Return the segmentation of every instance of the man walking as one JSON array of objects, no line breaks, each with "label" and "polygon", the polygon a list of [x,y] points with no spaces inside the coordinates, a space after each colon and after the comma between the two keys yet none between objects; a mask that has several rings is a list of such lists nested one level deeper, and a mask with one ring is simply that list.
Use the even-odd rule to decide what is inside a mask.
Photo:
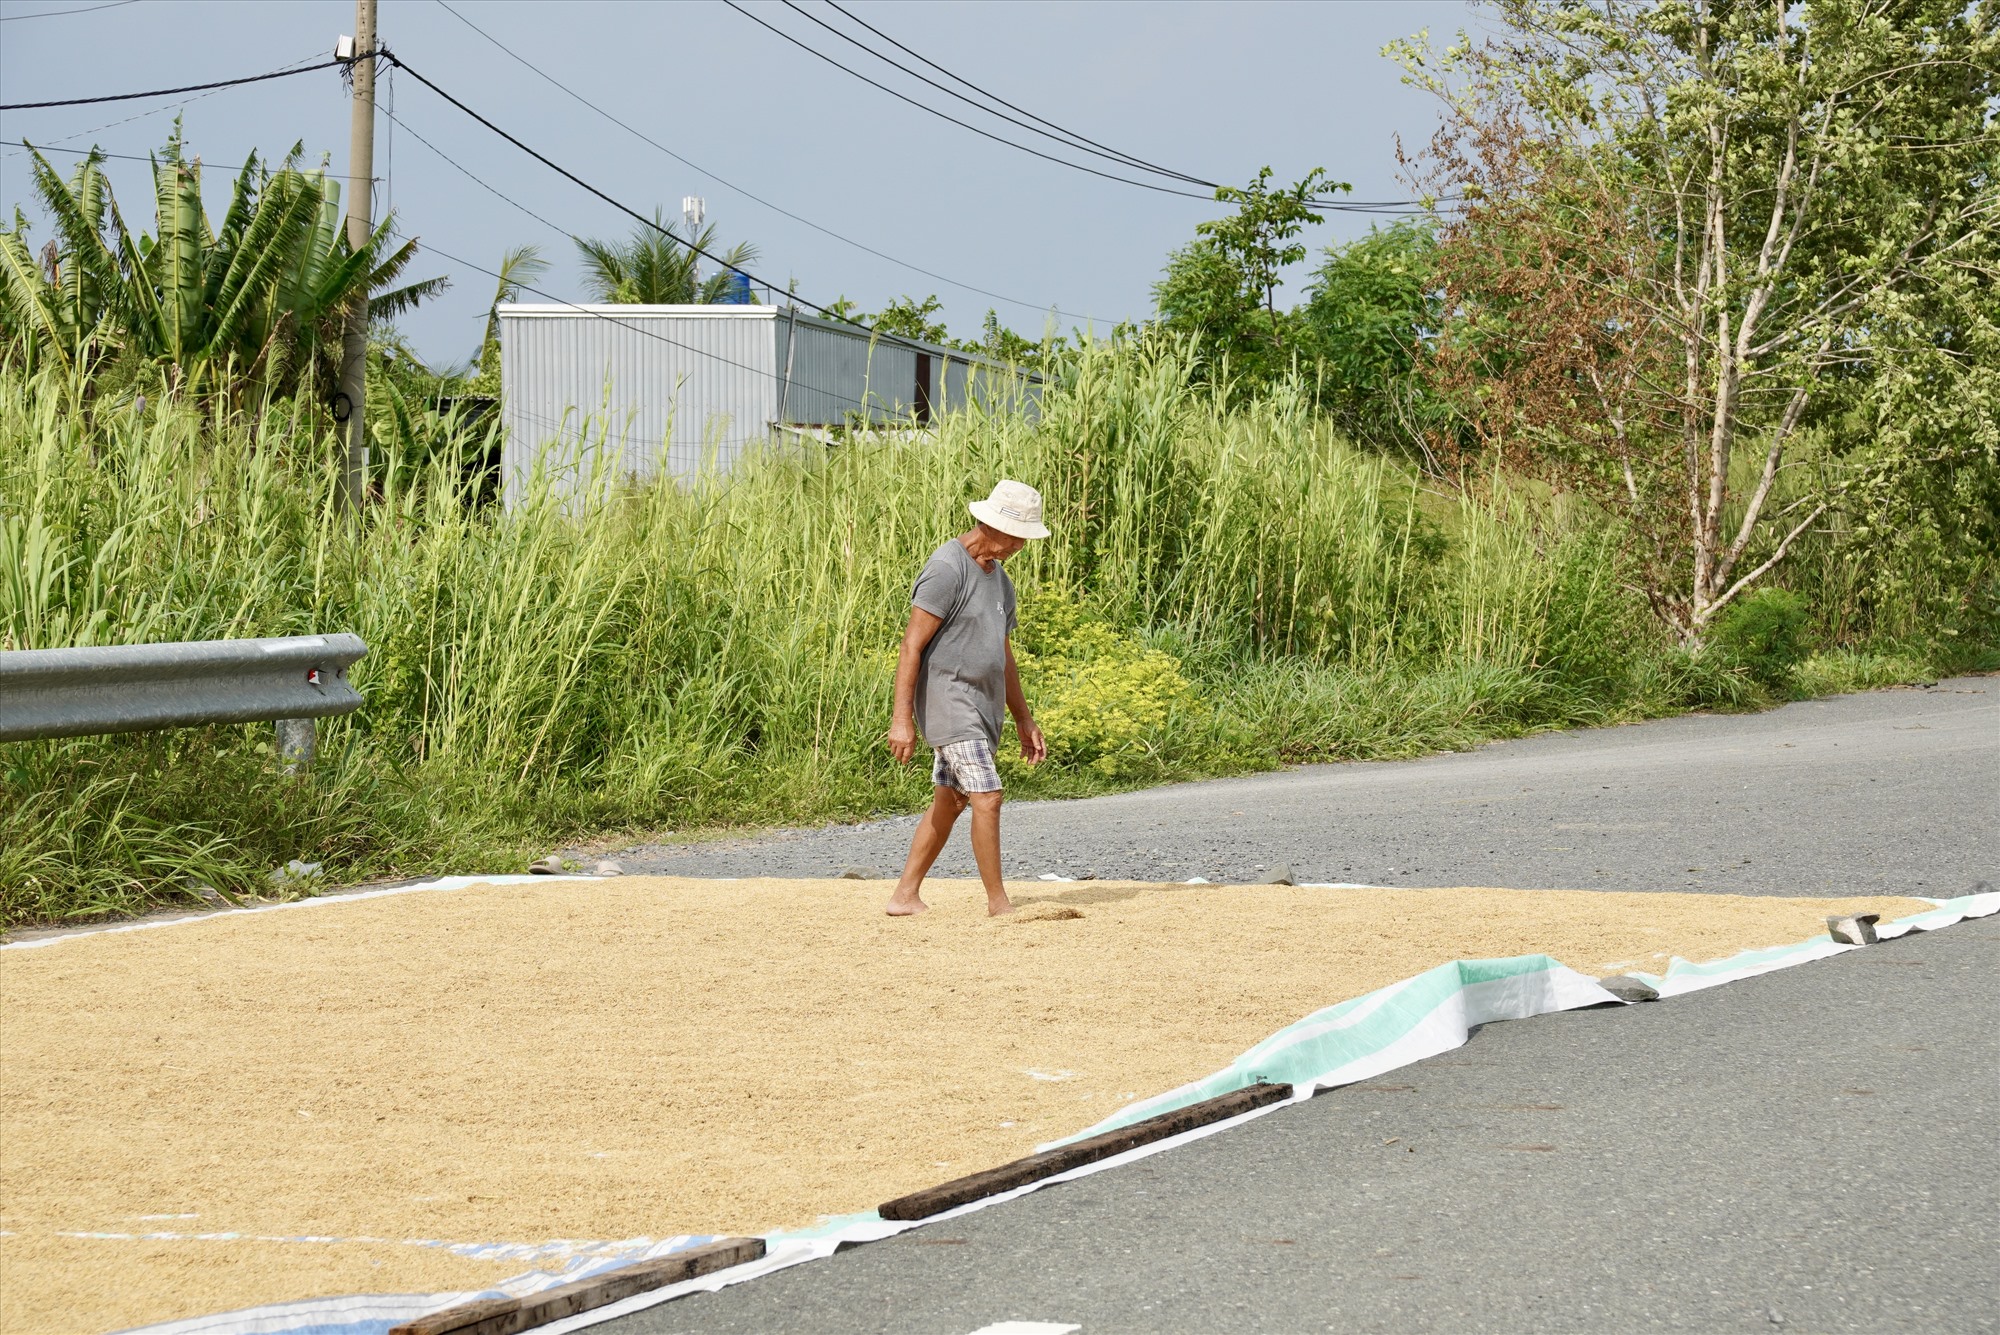
[{"label": "man walking", "polygon": [[900,647],[888,746],[897,763],[907,763],[914,753],[918,726],[935,754],[933,803],[917,827],[903,872],[886,908],[889,915],[913,915],[928,908],[918,895],[924,878],[946,842],[960,812],[972,806],[971,843],[992,916],[1013,911],[1002,881],[999,833],[1002,788],[995,761],[1005,707],[1014,717],[1024,760],[1032,765],[1044,758],[1046,747],[1025,700],[1008,637],[1015,627],[1015,591],[1001,564],[1032,540],[1047,537],[1040,493],[1024,484],[1003,479],[987,500],[969,504],[977,526],[935,550],[914,584],[910,618]]}]

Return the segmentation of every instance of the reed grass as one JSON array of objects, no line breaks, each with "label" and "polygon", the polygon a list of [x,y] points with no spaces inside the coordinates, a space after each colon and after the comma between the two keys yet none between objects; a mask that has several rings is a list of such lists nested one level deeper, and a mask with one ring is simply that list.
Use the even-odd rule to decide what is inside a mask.
[{"label": "reed grass", "polygon": [[1016,558],[1032,691],[1058,715],[1124,722],[1093,738],[1052,736],[1055,764],[1008,774],[1016,793],[1071,794],[1309,759],[1407,755],[1540,728],[1680,707],[1662,642],[1620,577],[1616,534],[1585,511],[1496,482],[1474,494],[1436,495],[1396,462],[1351,448],[1292,390],[1231,407],[1197,390],[1175,350],[1099,344],[1076,352],[1034,419],[968,408],[903,439],[864,438],[827,450],[773,445],[724,477],[635,488],[608,470],[623,442],[601,421],[579,471],[545,467],[513,509],[479,508],[446,458],[411,468],[358,525],[339,513],[336,452],[309,410],[281,403],[246,418],[182,401],[86,404],[57,380],[0,369],[0,648],[355,631],[371,648],[353,675],[367,707],[322,729],[320,767],[306,780],[283,776],[262,726],[0,746],[0,915],[10,924],[124,911],[201,894],[267,895],[271,870],[299,857],[340,880],[421,872],[518,870],[528,854],[596,832],[847,818],[917,806],[929,795],[925,767],[897,768],[880,745],[910,581],[930,550],[968,525],[964,506],[1004,474],[1042,487],[1055,536]]}]

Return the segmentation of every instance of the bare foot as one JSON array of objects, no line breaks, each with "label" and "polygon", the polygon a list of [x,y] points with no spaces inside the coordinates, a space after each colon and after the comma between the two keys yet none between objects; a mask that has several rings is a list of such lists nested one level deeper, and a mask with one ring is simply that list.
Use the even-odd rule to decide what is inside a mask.
[{"label": "bare foot", "polygon": [[898,894],[893,896],[884,909],[889,916],[913,916],[927,911],[929,906],[913,893],[907,899]]},{"label": "bare foot", "polygon": [[1015,907],[1007,897],[1003,894],[997,899],[989,897],[988,906],[988,916],[1001,916],[1015,912]]}]

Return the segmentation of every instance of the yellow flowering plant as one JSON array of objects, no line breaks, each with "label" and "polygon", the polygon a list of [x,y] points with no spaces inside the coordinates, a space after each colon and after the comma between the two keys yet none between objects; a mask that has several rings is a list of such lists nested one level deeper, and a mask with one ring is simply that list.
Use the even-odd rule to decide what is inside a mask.
[{"label": "yellow flowering plant", "polygon": [[1127,777],[1157,765],[1158,752],[1180,721],[1206,708],[1174,655],[1150,646],[1094,615],[1070,589],[1056,585],[1022,597],[1016,656],[1027,698],[1047,741],[1049,759],[1059,765],[1086,767],[1108,777]]}]

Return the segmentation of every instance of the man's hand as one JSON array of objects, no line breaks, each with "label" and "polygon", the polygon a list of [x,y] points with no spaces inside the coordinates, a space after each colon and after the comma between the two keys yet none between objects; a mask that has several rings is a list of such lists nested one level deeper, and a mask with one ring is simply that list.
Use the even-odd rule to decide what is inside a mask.
[{"label": "man's hand", "polygon": [[1023,724],[1017,724],[1017,731],[1019,735],[1023,760],[1031,766],[1038,763],[1046,757],[1046,743],[1042,732],[1037,724],[1031,720]]},{"label": "man's hand", "polygon": [[916,745],[914,714],[917,682],[923,652],[942,623],[942,618],[913,605],[899,650],[892,707],[892,723],[885,738],[892,756],[900,764],[907,764],[914,754]]}]

